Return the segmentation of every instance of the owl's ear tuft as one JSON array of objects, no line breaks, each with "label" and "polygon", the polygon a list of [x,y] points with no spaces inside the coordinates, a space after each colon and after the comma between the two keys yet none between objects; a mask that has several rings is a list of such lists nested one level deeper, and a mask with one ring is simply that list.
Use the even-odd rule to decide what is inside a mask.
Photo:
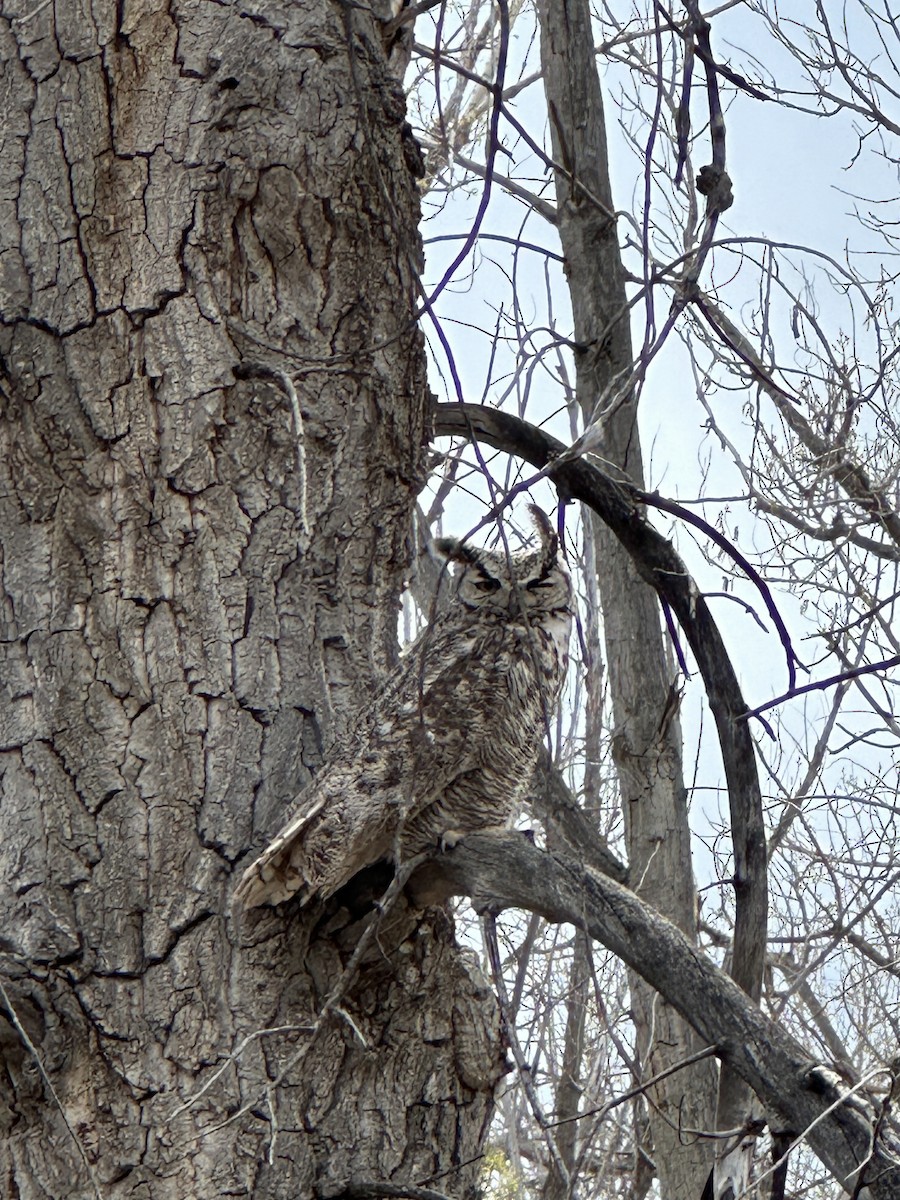
[{"label": "owl's ear tuft", "polygon": [[448,537],[442,537],[431,540],[430,549],[435,556],[447,559],[451,559],[456,551],[459,544],[457,539]]},{"label": "owl's ear tuft", "polygon": [[433,552],[438,556],[450,561],[465,564],[477,563],[479,559],[479,551],[456,538],[442,537],[433,540],[431,544]]},{"label": "owl's ear tuft", "polygon": [[544,565],[548,567],[555,565],[558,557],[559,549],[559,538],[548,516],[536,505],[529,505],[529,509],[537,531],[541,539]]}]

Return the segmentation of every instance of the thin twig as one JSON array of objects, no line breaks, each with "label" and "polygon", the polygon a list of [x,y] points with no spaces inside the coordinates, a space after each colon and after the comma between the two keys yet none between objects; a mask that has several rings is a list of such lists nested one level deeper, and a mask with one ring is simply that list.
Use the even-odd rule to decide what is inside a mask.
[{"label": "thin twig", "polygon": [[797,697],[815,691],[824,690],[862,676],[886,670],[892,667],[900,665],[900,653],[878,663],[868,664],[841,672],[826,679],[790,689],[781,695],[739,716],[737,720],[747,720]]},{"label": "thin twig", "polygon": [[[552,1128],[591,1116],[599,1116],[601,1120],[616,1107],[636,1097],[644,1094],[647,1089],[654,1086],[666,1078],[694,1064],[718,1053],[718,1046],[709,1046],[690,1055],[609,1101],[603,1105],[548,1124],[546,1128]],[[714,1136],[722,1136],[721,1130]]]},{"label": "thin twig", "polygon": [[193,1106],[215,1083],[230,1066],[237,1062],[249,1045],[263,1036],[294,1032],[314,1033],[316,1025],[284,1025],[256,1030],[244,1038],[236,1050],[226,1056],[221,1065],[217,1068],[209,1079],[190,1097],[167,1117],[166,1121],[172,1121]]},{"label": "thin twig", "polygon": [[104,1196],[80,1138],[70,1122],[62,1103],[37,1049],[21,1022],[5,987],[0,980],[0,994],[13,1025],[26,1048],[32,1056],[41,1077],[62,1118],[67,1130],[79,1153],[91,1182],[97,1200],[104,1200]]},{"label": "thin twig", "polygon": [[244,361],[232,370],[236,378],[269,377],[278,384],[288,402],[293,425],[299,498],[298,503],[298,517],[300,528],[300,545],[305,549],[311,532],[307,510],[307,477],[306,454],[303,418],[295,386],[289,375],[285,372],[266,363]]}]

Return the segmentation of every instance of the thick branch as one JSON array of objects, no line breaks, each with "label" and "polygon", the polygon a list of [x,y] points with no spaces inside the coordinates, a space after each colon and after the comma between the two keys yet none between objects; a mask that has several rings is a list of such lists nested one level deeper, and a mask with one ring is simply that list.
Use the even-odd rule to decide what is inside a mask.
[{"label": "thick branch", "polygon": [[433,887],[437,873],[449,894],[469,895],[476,906],[497,911],[510,906],[536,912],[553,922],[569,922],[605,946],[648,981],[710,1044],[716,1045],[718,1057],[750,1085],[765,1105],[773,1131],[804,1135],[816,1154],[843,1187],[854,1193],[859,1168],[865,1164],[863,1185],[872,1200],[900,1200],[900,1163],[879,1141],[873,1146],[873,1124],[856,1098],[842,1099],[847,1093],[834,1074],[815,1061],[775,1022],[766,1016],[726,974],[714,965],[674,926],[627,889],[573,860],[541,851],[519,833],[486,833],[469,836],[426,868]]},{"label": "thick branch", "polygon": [[609,849],[596,827],[567,786],[560,772],[551,761],[549,755],[544,754],[538,764],[528,798],[528,806],[562,842],[582,862],[624,885],[629,883],[628,868]]}]

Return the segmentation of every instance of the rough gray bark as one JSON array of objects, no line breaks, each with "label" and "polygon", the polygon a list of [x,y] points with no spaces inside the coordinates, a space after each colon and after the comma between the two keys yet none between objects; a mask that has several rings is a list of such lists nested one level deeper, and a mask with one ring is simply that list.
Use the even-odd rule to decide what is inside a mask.
[{"label": "rough gray bark", "polygon": [[[625,385],[625,393],[608,418],[597,453],[639,487],[644,487],[636,398],[627,382],[634,365],[628,306],[609,173],[604,113],[594,51],[588,0],[542,0],[538,5],[541,30],[541,55],[553,152],[559,233],[571,298],[576,344],[576,397],[587,426],[596,408]],[[625,822],[630,878],[641,897],[671,917],[688,936],[696,938],[695,891],[673,672],[666,662],[658,602],[613,532],[591,513],[587,524],[595,546],[614,727],[612,741]],[[705,1139],[681,1136],[680,1126],[709,1130],[715,1123],[715,1067],[708,1059],[651,1086],[648,1112],[653,1154],[664,1196],[699,1197],[713,1162],[714,1146]],[[637,1059],[647,1079],[690,1056],[699,1047],[692,1029],[638,976],[632,976],[631,989],[637,1039]]]},{"label": "rough gray bark", "polygon": [[300,1197],[341,1189],[351,1177],[418,1183],[441,1171],[441,1190],[461,1197],[475,1184],[479,1144],[502,1065],[494,998],[457,948],[442,912],[412,922],[397,908],[347,987],[335,990],[361,931],[346,911],[332,912],[324,929],[287,908],[232,923],[230,882],[395,655],[396,601],[410,554],[406,532],[421,472],[426,393],[422,344],[413,326],[418,216],[401,100],[370,11],[320,0],[240,6],[186,3],[35,5],[22,0],[0,25],[5,111],[0,127],[0,264],[2,627],[0,914],[0,1191],[13,1196]]}]

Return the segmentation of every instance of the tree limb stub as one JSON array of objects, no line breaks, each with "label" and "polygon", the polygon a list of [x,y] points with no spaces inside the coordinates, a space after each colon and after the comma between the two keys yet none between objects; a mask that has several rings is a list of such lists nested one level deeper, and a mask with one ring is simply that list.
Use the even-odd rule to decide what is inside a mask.
[{"label": "tree limb stub", "polygon": [[804,1135],[817,1155],[843,1188],[865,1200],[900,1200],[900,1163],[873,1134],[873,1123],[858,1106],[842,1099],[843,1094],[827,1069],[810,1057],[779,1024],[767,1017],[736,983],[717,967],[672,924],[624,887],[572,859],[542,851],[519,833],[470,834],[423,869],[433,891],[438,877],[445,893],[470,896],[476,907],[496,912],[512,906],[537,913],[554,923],[569,922],[608,948],[651,984],[716,1050],[718,1057],[750,1085],[766,1107],[770,1127]]}]

